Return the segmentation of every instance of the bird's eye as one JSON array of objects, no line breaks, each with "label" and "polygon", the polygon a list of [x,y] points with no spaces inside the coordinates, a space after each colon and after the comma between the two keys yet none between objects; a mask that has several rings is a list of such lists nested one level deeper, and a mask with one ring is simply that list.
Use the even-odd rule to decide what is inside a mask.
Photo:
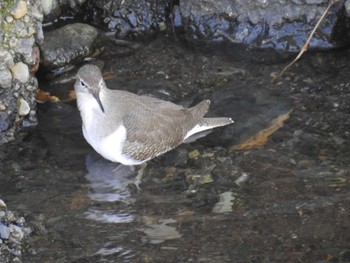
[{"label": "bird's eye", "polygon": [[82,87],[86,88],[87,86],[81,79],[80,83]]}]

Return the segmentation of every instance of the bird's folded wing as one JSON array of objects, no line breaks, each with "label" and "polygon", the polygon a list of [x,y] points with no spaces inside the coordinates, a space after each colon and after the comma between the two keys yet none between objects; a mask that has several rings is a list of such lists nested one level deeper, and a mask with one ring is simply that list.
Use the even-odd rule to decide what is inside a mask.
[{"label": "bird's folded wing", "polygon": [[147,104],[147,106],[138,105],[136,109],[128,113],[123,117],[122,122],[127,131],[126,140],[123,150],[124,153],[132,158],[139,160],[144,160],[152,158],[165,152],[177,146],[182,142],[188,128],[195,125],[191,112],[187,109],[180,107],[181,106],[168,108],[165,104],[159,103],[154,103],[154,105]]}]

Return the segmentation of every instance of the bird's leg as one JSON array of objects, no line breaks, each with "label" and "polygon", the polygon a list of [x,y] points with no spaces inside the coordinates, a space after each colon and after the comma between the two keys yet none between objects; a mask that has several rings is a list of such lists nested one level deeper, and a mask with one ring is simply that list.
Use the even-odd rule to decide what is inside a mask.
[{"label": "bird's leg", "polygon": [[147,166],[147,163],[144,163],[140,165],[140,169],[139,169],[134,183],[137,189],[140,190],[141,190],[140,185],[142,182],[142,178],[145,170]]}]

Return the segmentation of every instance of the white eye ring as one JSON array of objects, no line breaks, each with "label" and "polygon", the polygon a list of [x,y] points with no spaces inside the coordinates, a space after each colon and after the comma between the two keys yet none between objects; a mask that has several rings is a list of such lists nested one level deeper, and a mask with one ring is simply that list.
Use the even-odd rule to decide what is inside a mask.
[{"label": "white eye ring", "polygon": [[88,86],[81,80],[80,79],[80,83],[82,87],[86,88]]}]

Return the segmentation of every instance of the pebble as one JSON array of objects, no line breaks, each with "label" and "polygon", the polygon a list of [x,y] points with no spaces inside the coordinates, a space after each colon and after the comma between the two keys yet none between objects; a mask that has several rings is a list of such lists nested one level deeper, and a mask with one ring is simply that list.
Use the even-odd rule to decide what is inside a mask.
[{"label": "pebble", "polygon": [[25,1],[19,1],[17,5],[18,6],[14,8],[11,12],[11,14],[15,19],[19,19],[26,15],[28,11],[27,9],[27,5]]},{"label": "pebble", "polygon": [[188,155],[190,159],[195,159],[199,157],[200,156],[200,152],[198,150],[194,150],[190,152],[189,151]]},{"label": "pebble", "polygon": [[7,209],[5,204],[0,198],[0,262],[22,262],[22,243],[23,239],[29,236],[33,231],[30,227],[26,226],[26,223],[24,217],[18,217],[11,211]]},{"label": "pebble", "polygon": [[1,71],[0,69],[0,86],[5,89],[10,88],[12,84],[12,75],[10,71],[6,69],[2,69]]},{"label": "pebble", "polygon": [[10,231],[8,227],[5,225],[1,223],[0,224],[0,238],[3,239],[9,239],[10,235]]},{"label": "pebble", "polygon": [[7,16],[6,19],[7,24],[8,23],[12,23],[13,21],[14,20],[12,16]]},{"label": "pebble", "polygon": [[11,68],[12,73],[14,78],[19,80],[20,82],[25,83],[28,81],[29,77],[29,70],[27,65],[22,62],[19,62],[15,64],[14,67]]},{"label": "pebble", "polygon": [[[4,201],[0,199],[0,209],[6,208],[7,207]],[[0,106],[1,108],[1,103]]]},{"label": "pebble", "polygon": [[9,46],[12,48],[14,48],[18,46],[19,40],[15,37],[14,36],[10,39],[9,44]]},{"label": "pebble", "polygon": [[23,239],[24,235],[22,230],[19,226],[12,224],[10,224],[8,228],[10,233],[12,237],[20,241],[21,240]]},{"label": "pebble", "polygon": [[241,186],[242,186],[247,183],[248,179],[249,181],[249,176],[248,174],[243,172],[239,178],[238,178],[234,181],[236,185]]},{"label": "pebble", "polygon": [[20,100],[19,98],[18,109],[18,115],[20,116],[24,116],[28,115],[30,111],[30,107],[27,101],[21,98]]},{"label": "pebble", "polygon": [[12,68],[14,65],[13,57],[12,56],[9,52],[4,50],[0,50],[0,65],[5,65],[10,68]]}]

